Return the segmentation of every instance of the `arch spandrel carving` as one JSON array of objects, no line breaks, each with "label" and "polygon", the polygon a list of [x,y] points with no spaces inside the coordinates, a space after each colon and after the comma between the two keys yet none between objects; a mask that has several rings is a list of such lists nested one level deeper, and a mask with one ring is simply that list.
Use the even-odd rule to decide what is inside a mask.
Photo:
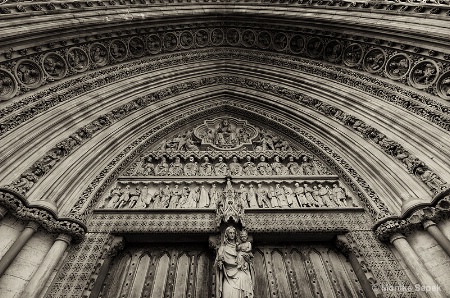
[{"label": "arch spandrel carving", "polygon": [[217,211],[217,225],[222,221],[234,220],[244,222],[244,210],[261,209],[343,208],[352,208],[360,206],[343,182],[317,157],[295,140],[265,125],[228,114],[197,121],[173,132],[161,140],[153,143],[124,170],[110,190],[102,199],[97,208],[125,210],[135,209],[146,210],[164,210],[197,209]]}]

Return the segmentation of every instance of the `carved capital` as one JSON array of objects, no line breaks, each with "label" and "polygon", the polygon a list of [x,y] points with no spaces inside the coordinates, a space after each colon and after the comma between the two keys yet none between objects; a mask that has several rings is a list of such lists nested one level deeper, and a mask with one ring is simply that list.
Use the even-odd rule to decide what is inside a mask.
[{"label": "carved capital", "polygon": [[40,225],[40,224],[34,221],[29,221],[26,227],[26,228],[30,228],[34,230],[36,232],[38,229]]},{"label": "carved capital", "polygon": [[405,235],[399,233],[395,233],[391,235],[389,240],[392,245],[396,240],[400,239],[404,239],[406,238]]},{"label": "carved capital", "polygon": [[431,220],[426,220],[423,222],[423,226],[426,231],[429,227],[434,226],[437,224]]},{"label": "carved capital", "polygon": [[55,241],[61,241],[65,242],[69,245],[72,240],[72,236],[67,234],[59,234],[57,238],[56,237]]}]

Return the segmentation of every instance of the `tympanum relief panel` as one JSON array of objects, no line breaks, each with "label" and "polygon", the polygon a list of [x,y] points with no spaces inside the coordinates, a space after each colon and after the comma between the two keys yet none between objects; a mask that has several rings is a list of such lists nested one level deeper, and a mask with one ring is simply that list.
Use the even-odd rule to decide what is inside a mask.
[{"label": "tympanum relief panel", "polygon": [[239,214],[244,209],[275,208],[346,208],[359,206],[344,184],[312,154],[286,138],[267,129],[250,124],[246,121],[228,116],[224,116],[212,119],[208,119],[193,128],[179,132],[159,142],[147,151],[129,166],[97,207],[104,209],[188,209],[204,208],[217,210],[222,215],[231,203]]}]

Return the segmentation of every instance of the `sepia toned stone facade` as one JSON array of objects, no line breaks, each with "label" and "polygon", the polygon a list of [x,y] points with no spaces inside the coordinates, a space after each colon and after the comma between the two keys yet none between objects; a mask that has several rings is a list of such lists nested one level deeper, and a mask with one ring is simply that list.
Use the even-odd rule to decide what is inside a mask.
[{"label": "sepia toned stone facade", "polygon": [[450,227],[450,3],[446,1],[339,1],[329,0],[291,1],[139,0],[47,1],[0,0],[0,237],[0,293],[2,298],[113,297],[283,298],[294,297],[449,297]]}]

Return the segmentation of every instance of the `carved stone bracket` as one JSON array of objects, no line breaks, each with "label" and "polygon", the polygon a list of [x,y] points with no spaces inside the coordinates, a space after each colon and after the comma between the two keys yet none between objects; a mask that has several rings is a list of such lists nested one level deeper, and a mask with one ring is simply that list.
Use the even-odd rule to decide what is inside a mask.
[{"label": "carved stone bracket", "polygon": [[72,237],[74,242],[77,243],[81,242],[87,230],[83,223],[73,219],[63,218],[58,218],[58,216],[51,211],[43,208],[44,207],[33,207],[20,195],[8,189],[0,189],[0,205],[6,208],[11,213],[18,218],[22,220],[33,221],[37,222],[42,227],[50,232],[66,234]]},{"label": "carved stone bracket", "polygon": [[373,228],[378,238],[382,241],[388,241],[393,234],[399,233],[408,235],[424,228],[423,223],[427,220],[431,220],[436,223],[441,221],[450,217],[450,189],[447,189],[436,196],[431,203],[423,203],[409,210],[401,217],[394,217],[378,223]]}]

